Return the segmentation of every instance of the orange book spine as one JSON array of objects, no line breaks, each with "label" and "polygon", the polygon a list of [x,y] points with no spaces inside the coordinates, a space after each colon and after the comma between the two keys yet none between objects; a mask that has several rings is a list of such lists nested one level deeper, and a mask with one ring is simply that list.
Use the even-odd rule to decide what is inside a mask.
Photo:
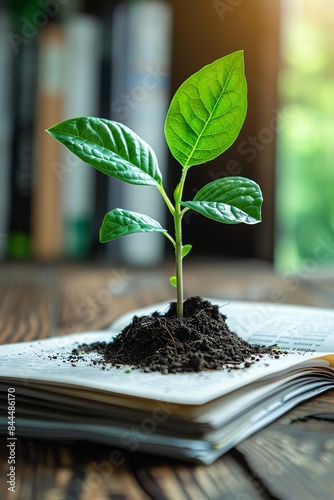
[{"label": "orange book spine", "polygon": [[62,251],[62,241],[61,234],[62,230],[61,189],[61,179],[59,166],[60,152],[59,145],[44,131],[49,127],[62,120],[62,73],[63,49],[64,43],[63,28],[55,22],[47,26],[39,35],[38,84],[37,98],[35,178],[32,213],[32,238],[33,256],[38,259],[51,260],[60,258]]}]

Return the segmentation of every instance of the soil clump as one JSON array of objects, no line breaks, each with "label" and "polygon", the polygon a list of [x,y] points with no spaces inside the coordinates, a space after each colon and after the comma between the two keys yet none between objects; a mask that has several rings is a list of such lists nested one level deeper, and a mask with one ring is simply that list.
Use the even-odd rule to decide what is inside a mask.
[{"label": "soil clump", "polygon": [[72,363],[82,357],[81,353],[94,352],[100,354],[100,358],[94,360],[94,364],[101,364],[104,368],[108,365],[120,367],[126,365],[143,370],[147,372],[158,371],[162,373],[197,372],[204,370],[236,369],[247,368],[267,355],[277,359],[284,352],[268,347],[250,344],[231,331],[226,322],[226,316],[219,311],[219,306],[197,296],[187,299],[184,303],[184,318],[178,318],[176,312],[176,303],[172,302],[166,313],[155,312],[150,315],[138,317],[134,316],[130,324],[123,329],[111,342],[99,342],[81,345],[73,351],[69,359]]}]

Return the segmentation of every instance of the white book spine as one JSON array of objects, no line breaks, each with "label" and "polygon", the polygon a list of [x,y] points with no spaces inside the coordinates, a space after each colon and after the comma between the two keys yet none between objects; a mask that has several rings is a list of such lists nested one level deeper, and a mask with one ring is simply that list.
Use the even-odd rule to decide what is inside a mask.
[{"label": "white book spine", "polygon": [[[64,93],[64,119],[82,116],[97,116],[99,111],[99,82],[101,42],[101,28],[99,20],[92,16],[81,14],[75,14],[65,24]],[[62,160],[63,166],[62,204],[64,227],[64,252],[69,257],[77,257],[84,253],[84,248],[90,235],[90,228],[93,217],[95,201],[95,173],[92,167],[88,165],[70,153],[64,147]]]},{"label": "white book spine", "polygon": [[[162,0],[144,0],[136,2],[130,2],[127,8],[120,9],[119,16],[115,15],[114,45],[115,51],[121,46],[119,40],[120,32],[123,32],[123,55],[115,54],[114,60],[119,67],[114,68],[115,82],[112,106],[112,118],[127,125],[151,146],[157,155],[160,169],[165,180],[167,173],[167,149],[164,133],[164,124],[170,97],[170,71],[172,16],[171,7]],[[148,233],[128,236],[120,241],[120,250],[123,260],[130,265],[149,266],[158,264],[163,259],[165,241],[161,234]],[[164,226],[166,217],[166,207],[157,189],[153,187],[134,186],[126,184],[122,188],[122,208],[146,214],[157,220]]]}]

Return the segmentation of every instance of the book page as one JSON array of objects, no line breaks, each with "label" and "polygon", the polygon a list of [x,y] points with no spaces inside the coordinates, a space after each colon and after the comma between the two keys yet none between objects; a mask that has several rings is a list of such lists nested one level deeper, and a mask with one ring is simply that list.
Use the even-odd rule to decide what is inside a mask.
[{"label": "book page", "polygon": [[221,310],[227,317],[228,324],[232,330],[252,344],[269,345],[277,344],[281,349],[291,351],[324,352],[334,353],[334,310],[311,307],[287,305],[281,306],[273,304],[256,303],[252,304],[232,303]]}]

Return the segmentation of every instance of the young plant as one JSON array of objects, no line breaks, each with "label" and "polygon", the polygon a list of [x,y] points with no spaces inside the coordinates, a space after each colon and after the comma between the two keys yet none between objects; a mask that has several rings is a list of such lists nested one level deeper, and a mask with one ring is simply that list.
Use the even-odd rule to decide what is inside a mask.
[{"label": "young plant", "polygon": [[247,85],[244,73],[243,51],[237,51],[206,66],[186,80],[179,88],[172,99],[165,122],[165,135],[170,151],[182,166],[180,180],[174,191],[174,204],[165,191],[156,155],[149,145],[123,124],[94,117],[81,117],[67,120],[48,129],[48,133],[77,156],[103,173],[131,184],[156,186],[174,219],[175,234],[171,236],[157,221],[145,215],[117,208],[109,212],[105,216],[100,229],[100,241],[104,243],[125,235],[143,232],[162,232],[171,242],[175,248],[176,275],[171,278],[171,283],[177,288],[177,316],[183,317],[183,278],[182,261],[191,249],[191,245],[182,243],[182,219],[185,213],[191,209],[215,221],[228,224],[254,224],[261,221],[262,194],[260,188],[254,181],[241,177],[220,178],[209,183],[200,189],[191,201],[184,201],[182,197],[187,174],[191,167],[205,163],[217,157],[231,146],[238,136],[246,115],[247,107]]}]

